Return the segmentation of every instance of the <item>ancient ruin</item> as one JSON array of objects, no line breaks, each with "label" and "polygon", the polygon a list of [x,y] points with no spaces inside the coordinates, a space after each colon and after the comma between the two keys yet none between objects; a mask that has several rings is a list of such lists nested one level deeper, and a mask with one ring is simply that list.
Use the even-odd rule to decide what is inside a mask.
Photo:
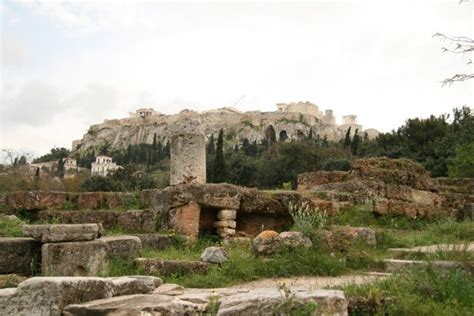
[{"label": "ancient ruin", "polygon": [[[357,128],[359,134],[363,135],[367,132],[368,137],[372,139],[378,135],[378,131],[374,129],[363,130],[363,126],[357,123],[357,117],[353,115],[344,117],[344,122],[340,126],[336,122],[336,118],[332,110],[327,110],[323,113],[316,104],[308,102],[294,102],[290,103],[277,103],[277,111],[271,112],[262,112],[258,111],[242,112],[234,108],[228,107],[196,113],[201,121],[202,130],[207,140],[213,133],[215,137],[222,127],[226,135],[236,135],[231,139],[226,140],[226,145],[233,146],[241,143],[243,139],[247,139],[251,142],[260,142],[265,139],[265,132],[271,126],[275,131],[277,135],[286,135],[284,139],[295,140],[307,136],[312,132],[314,136],[318,135],[329,140],[338,140],[343,138],[349,126],[353,134]],[[188,113],[187,109],[178,114],[164,115],[150,108],[144,108],[130,114],[129,118],[106,120],[100,124],[92,125],[82,139],[73,141],[71,150],[84,153],[92,149],[97,149],[106,144],[115,149],[124,149],[130,144],[153,143],[156,134],[156,140],[164,144],[169,141],[171,135],[169,128]]]}]

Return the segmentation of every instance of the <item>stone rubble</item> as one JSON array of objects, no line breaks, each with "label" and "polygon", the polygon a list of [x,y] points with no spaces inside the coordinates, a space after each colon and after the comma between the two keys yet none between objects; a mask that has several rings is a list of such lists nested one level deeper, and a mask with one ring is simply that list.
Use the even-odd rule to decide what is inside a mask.
[{"label": "stone rubble", "polygon": [[228,261],[228,255],[227,253],[223,248],[219,247],[207,247],[203,252],[201,256],[201,261],[209,263],[215,263],[220,264],[225,262]]},{"label": "stone rubble", "polygon": [[65,242],[82,241],[90,241],[99,238],[101,233],[102,227],[98,224],[46,224],[42,225],[22,225],[23,235],[26,237],[31,237],[43,243]]}]

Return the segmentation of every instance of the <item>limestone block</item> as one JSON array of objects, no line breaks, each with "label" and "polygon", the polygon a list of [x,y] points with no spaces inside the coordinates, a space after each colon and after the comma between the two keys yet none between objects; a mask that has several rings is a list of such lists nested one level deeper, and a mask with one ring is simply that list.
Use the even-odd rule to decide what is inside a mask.
[{"label": "limestone block", "polygon": [[40,257],[40,243],[31,238],[0,237],[0,274],[12,273],[27,274],[31,274],[36,262]]},{"label": "limestone block", "polygon": [[219,236],[224,237],[230,237],[235,235],[236,231],[235,229],[229,228],[217,228],[217,232]]},{"label": "limestone block", "polygon": [[194,273],[206,273],[210,266],[208,263],[197,261],[192,261],[170,260],[151,258],[139,258],[134,261],[138,267],[143,269],[144,273],[149,274],[155,274],[157,273],[162,276],[168,276],[174,274],[193,272]]},{"label": "limestone block", "polygon": [[97,209],[101,208],[105,201],[103,192],[84,192],[86,193],[81,193],[79,194],[76,202],[77,204],[77,208],[80,209]]},{"label": "limestone block", "polygon": [[207,247],[201,255],[201,261],[211,263],[222,263],[228,261],[228,255],[226,251],[222,248],[220,247]]},{"label": "limestone block", "polygon": [[312,246],[312,241],[302,233],[301,232],[291,231],[286,231],[288,232],[283,232],[279,235],[284,245],[285,245],[292,248],[303,246],[302,247],[308,248]]},{"label": "limestone block", "polygon": [[161,250],[170,247],[174,245],[176,241],[175,237],[170,235],[154,234],[135,234],[134,236],[138,237],[141,241],[141,243],[143,248],[148,248],[157,250]]},{"label": "limestone block", "polygon": [[[247,292],[239,293],[225,297],[220,304],[217,315],[221,316],[234,315],[265,315],[280,314],[274,310],[277,306],[283,302],[284,297],[277,288],[260,288],[251,290]],[[305,291],[296,291],[292,292],[294,303],[302,305],[307,302],[313,302],[318,304],[317,315],[347,315],[348,300],[346,299],[343,291],[335,290],[307,290]],[[281,311],[282,315],[285,312]]]},{"label": "limestone block", "polygon": [[106,279],[112,281],[114,290],[113,292],[113,296],[119,296],[137,294],[145,294],[153,291],[163,283],[161,279],[157,277],[151,276],[125,276],[121,277],[116,277],[108,278]]},{"label": "limestone block", "polygon": [[474,220],[474,203],[466,203],[464,206],[463,215],[463,219],[466,220]]},{"label": "limestone block", "polygon": [[194,202],[191,202],[186,205],[170,210],[170,227],[179,233],[191,237],[197,237],[199,233],[199,227],[200,211],[201,209],[198,203]]},{"label": "limestone block", "polygon": [[107,246],[105,242],[100,240],[93,240],[95,241],[79,242],[51,243],[42,244],[42,271],[44,275],[55,276],[95,276],[106,272],[108,268]]},{"label": "limestone block", "polygon": [[364,227],[337,227],[333,228],[329,231],[325,230],[322,231],[322,236],[321,236],[323,244],[330,249],[335,250],[344,250],[350,247],[356,243],[363,243],[374,247],[377,243],[375,231],[373,229]]},{"label": "limestone block", "polygon": [[219,220],[235,220],[237,215],[237,211],[235,210],[220,210],[219,212],[218,210],[217,216]]},{"label": "limestone block", "polygon": [[7,193],[5,199],[5,203],[9,209],[19,209],[30,210],[51,209],[51,208],[58,209],[63,208],[66,202],[67,198],[67,193],[62,192],[42,191],[20,191],[16,192]]},{"label": "limestone block", "polygon": [[125,259],[128,258],[133,258],[137,256],[142,247],[141,241],[138,237],[134,236],[109,236],[100,238],[100,240],[106,243],[108,256],[111,257],[116,257]]},{"label": "limestone block", "polygon": [[57,316],[61,315],[63,308],[70,304],[78,304],[103,298],[112,297],[114,289],[112,281],[106,279],[93,277],[35,277],[22,282],[16,289],[0,290],[0,315],[37,316],[41,316],[48,315]]},{"label": "limestone block", "polygon": [[22,229],[24,236],[31,237],[44,243],[56,242],[79,241],[87,241],[96,239],[100,237],[101,227],[99,224],[46,224],[44,225],[23,225]]},{"label": "limestone block", "polygon": [[214,222],[214,227],[219,228],[228,228],[235,229],[236,227],[236,221],[234,220],[222,220],[220,221]]}]

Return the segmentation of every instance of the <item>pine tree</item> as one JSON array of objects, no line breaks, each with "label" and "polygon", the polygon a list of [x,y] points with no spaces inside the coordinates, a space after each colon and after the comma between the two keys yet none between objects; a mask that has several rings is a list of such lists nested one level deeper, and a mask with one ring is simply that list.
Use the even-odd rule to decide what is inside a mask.
[{"label": "pine tree", "polygon": [[221,129],[219,133],[218,139],[217,141],[215,157],[213,167],[213,182],[217,183],[224,182],[227,180],[227,173],[225,161],[224,157],[223,148],[224,139],[223,130]]},{"label": "pine tree", "polygon": [[360,142],[360,137],[358,133],[358,129],[356,129],[351,143],[351,151],[353,155],[357,155],[358,151],[358,147]]},{"label": "pine tree", "polygon": [[210,155],[215,155],[216,149],[216,148],[214,140],[214,135],[212,134],[209,140],[207,147],[207,154]]},{"label": "pine tree", "polygon": [[344,148],[347,148],[351,146],[351,127],[349,127],[346,133],[343,145],[344,145]]},{"label": "pine tree", "polygon": [[308,139],[311,139],[309,140],[313,139],[313,130],[311,126],[309,133]]}]

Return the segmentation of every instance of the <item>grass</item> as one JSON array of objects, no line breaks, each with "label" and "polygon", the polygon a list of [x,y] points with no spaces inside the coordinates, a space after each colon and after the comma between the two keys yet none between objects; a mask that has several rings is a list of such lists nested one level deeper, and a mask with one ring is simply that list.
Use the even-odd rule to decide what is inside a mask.
[{"label": "grass", "polygon": [[474,277],[471,273],[458,269],[442,270],[429,266],[422,268],[415,268],[404,273],[395,274],[386,279],[363,285],[349,285],[342,288],[348,298],[362,298],[365,302],[369,302],[372,310],[351,310],[353,315],[369,314],[374,315],[472,315],[474,310]]},{"label": "grass", "polygon": [[0,215],[0,236],[3,237],[23,237],[21,225],[26,224],[17,218],[4,215]]}]

